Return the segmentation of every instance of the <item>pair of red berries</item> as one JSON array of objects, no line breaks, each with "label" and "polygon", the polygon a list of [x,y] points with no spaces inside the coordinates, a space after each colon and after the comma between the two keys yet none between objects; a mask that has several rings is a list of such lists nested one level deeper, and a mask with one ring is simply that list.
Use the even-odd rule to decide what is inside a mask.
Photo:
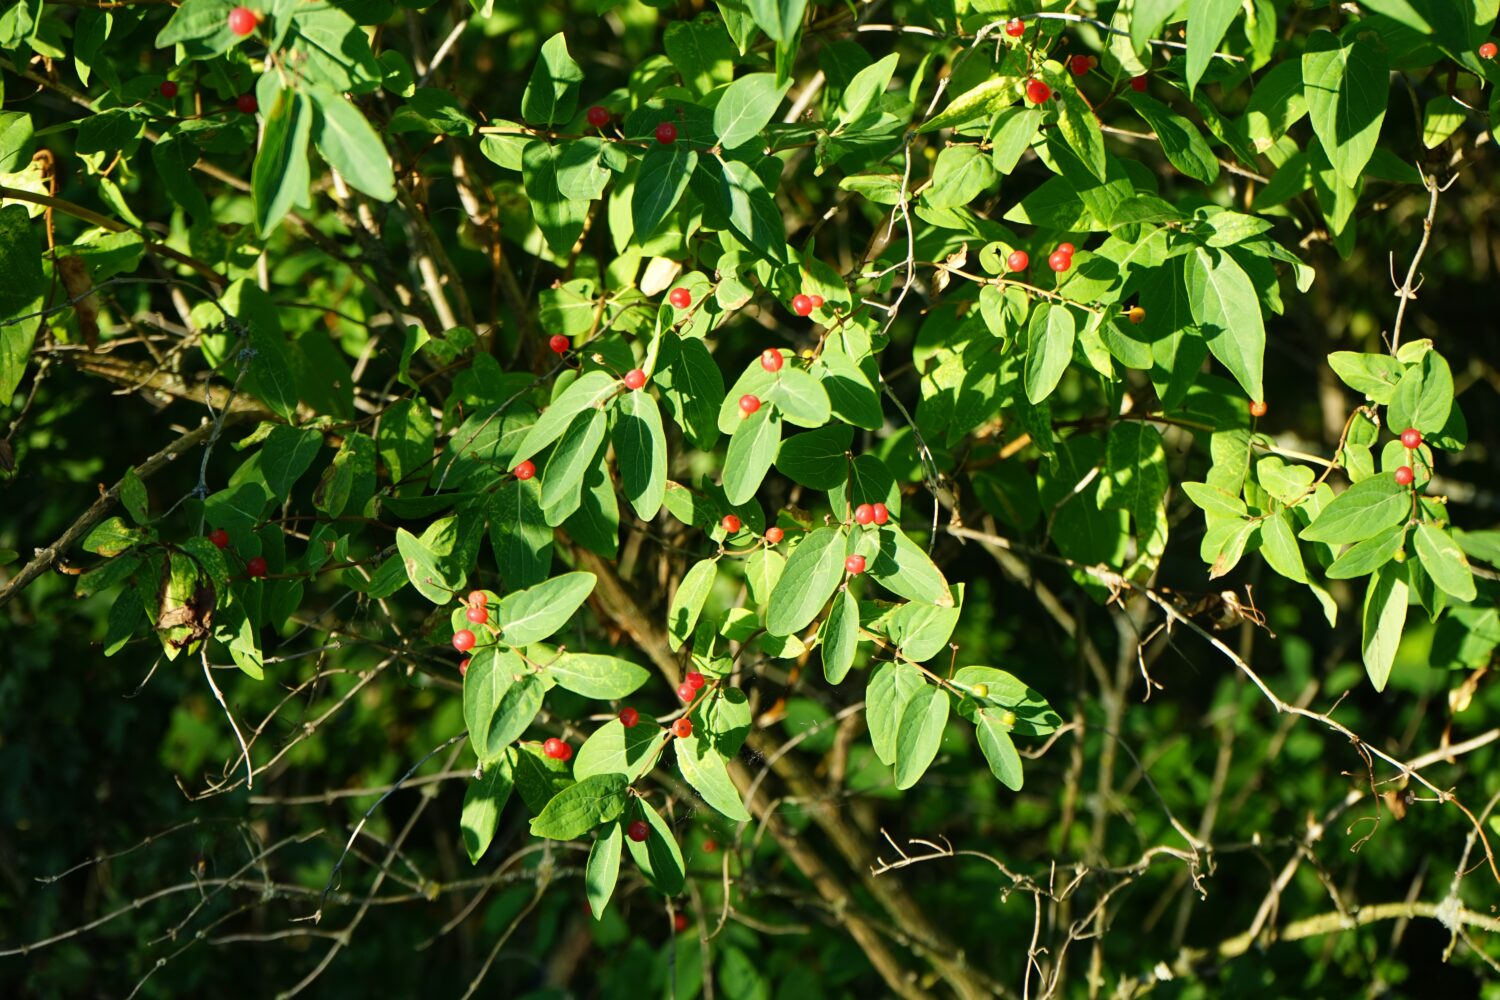
[{"label": "pair of red berries", "polygon": [[[268,564],[265,558],[261,556],[253,556],[245,561],[245,569],[247,577],[252,578],[265,577],[268,573]],[[218,549],[222,551],[228,548],[230,544],[230,537],[227,530],[220,528],[212,530],[207,536],[210,542]]]},{"label": "pair of red berries", "polygon": [[1069,68],[1072,75],[1080,77],[1086,75],[1097,63],[1097,58],[1091,55],[1073,55],[1069,61]]},{"label": "pair of red berries", "polygon": [[[677,689],[677,693],[680,699],[685,702],[690,702],[705,685],[707,680],[699,671],[689,671],[685,676],[684,682]],[[689,735],[692,729],[688,728]]]},{"label": "pair of red berries", "polygon": [[466,602],[466,617],[469,622],[481,625],[486,624],[489,619],[489,613],[487,607],[487,595],[480,591],[473,591],[468,596]]},{"label": "pair of red berries", "polygon": [[1060,273],[1065,272],[1071,268],[1073,256],[1075,251],[1074,245],[1067,241],[1058,245],[1048,259],[1048,265],[1055,272]]},{"label": "pair of red berries", "polygon": [[791,305],[793,310],[798,316],[806,317],[815,309],[823,306],[824,300],[821,295],[798,294],[792,300]]},{"label": "pair of red berries", "polygon": [[871,504],[863,503],[856,507],[853,514],[854,520],[863,527],[871,524],[880,525],[886,524],[889,519],[888,508],[882,503]]},{"label": "pair of red berries", "polygon": [[550,758],[561,761],[565,761],[571,758],[573,751],[570,745],[565,741],[555,738],[548,738],[543,745],[543,753]]},{"label": "pair of red berries", "polygon": [[[1420,431],[1414,428],[1408,428],[1400,434],[1400,440],[1403,446],[1410,451],[1419,448],[1424,440]],[[1401,486],[1407,486],[1413,483],[1415,478],[1414,470],[1409,466],[1400,466],[1395,473],[1395,482]]]}]

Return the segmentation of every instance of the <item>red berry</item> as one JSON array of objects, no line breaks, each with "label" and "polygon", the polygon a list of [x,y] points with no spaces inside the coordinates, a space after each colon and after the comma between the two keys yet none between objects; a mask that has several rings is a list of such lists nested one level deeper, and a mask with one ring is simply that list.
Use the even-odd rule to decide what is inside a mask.
[{"label": "red berry", "polygon": [[864,572],[866,568],[866,561],[864,556],[855,554],[848,556],[845,561],[845,571],[851,575],[858,575]]},{"label": "red berry", "polygon": [[689,925],[688,919],[684,913],[679,912],[674,915],[674,927],[677,933],[681,933],[688,929]]},{"label": "red berry", "polygon": [[1421,432],[1414,428],[1408,428],[1401,433],[1400,439],[1404,447],[1408,449],[1415,449],[1421,446],[1423,439]]},{"label": "red berry", "polygon": [[482,591],[476,590],[470,592],[467,596],[466,603],[471,606],[485,606],[488,602],[488,597],[486,593]]},{"label": "red berry", "polygon": [[686,717],[678,718],[671,726],[672,734],[680,738],[685,738],[691,736],[693,731],[693,725],[690,719]]},{"label": "red berry", "polygon": [[596,105],[590,107],[587,112],[587,120],[590,125],[597,128],[602,127],[608,123],[610,119],[610,114],[605,108]]},{"label": "red berry", "polygon": [[872,505],[868,503],[864,503],[857,506],[853,515],[855,521],[861,525],[869,525],[874,521],[875,517],[874,509]]},{"label": "red berry", "polygon": [[1006,24],[1004,29],[1006,34],[1011,37],[1019,37],[1025,32],[1025,25],[1023,21],[1018,18],[1012,18]]},{"label": "red berry", "polygon": [[677,687],[677,694],[680,699],[685,702],[691,702],[695,696],[696,690],[689,684],[685,682]]},{"label": "red berry", "polygon": [[1017,250],[1010,253],[1006,259],[1006,265],[1009,271],[1025,271],[1029,265],[1029,256],[1025,251]]},{"label": "red berry", "polygon": [[1401,466],[1395,472],[1395,480],[1398,485],[1403,486],[1410,485],[1414,480],[1414,472],[1412,468],[1408,466]]},{"label": "red berry", "polygon": [[1496,43],[1492,42],[1485,42],[1479,46],[1478,51],[1480,58],[1487,60],[1491,60],[1496,57],[1498,49]]},{"label": "red berry", "polygon": [[784,537],[784,531],[779,527],[773,526],[766,529],[765,536],[766,541],[772,544],[778,544]]},{"label": "red berry", "polygon": [[1056,250],[1071,256],[1075,253],[1075,248],[1073,244],[1069,242],[1060,243],[1056,248]]},{"label": "red berry", "polygon": [[1090,57],[1086,55],[1073,55],[1069,62],[1069,67],[1072,74],[1076,76],[1082,76],[1086,74],[1091,67]]},{"label": "red berry", "polygon": [[220,550],[227,548],[230,543],[230,538],[228,533],[225,529],[219,528],[214,530],[207,536],[213,545]]},{"label": "red berry", "polygon": [[809,298],[814,309],[823,307],[825,300],[821,295],[815,294],[811,294]]},{"label": "red berry", "polygon": [[873,506],[874,523],[878,525],[883,525],[887,523],[889,519],[889,511],[885,504],[876,502]]},{"label": "red berry", "polygon": [[806,317],[811,313],[814,307],[811,299],[808,295],[802,294],[798,294],[792,300],[791,306],[793,311],[799,316]]},{"label": "red berry", "polygon": [[528,480],[534,477],[536,470],[535,464],[530,460],[525,460],[514,467],[512,471],[513,475],[519,480]]},{"label": "red berry", "polygon": [[259,14],[243,6],[237,6],[231,10],[228,16],[228,25],[232,33],[239,36],[245,36],[251,34],[255,29],[259,21]]},{"label": "red berry", "polygon": [[489,619],[489,613],[486,607],[480,606],[472,606],[467,609],[466,614],[467,620],[476,624],[485,624]]},{"label": "red berry", "polygon": [[720,847],[714,838],[708,838],[703,841],[702,848],[707,853],[716,853]]},{"label": "red berry", "polygon": [[768,348],[762,352],[760,360],[761,365],[766,371],[774,373],[779,371],[783,367],[785,359],[779,350]]},{"label": "red berry", "polygon": [[721,521],[721,525],[727,534],[732,534],[737,533],[741,528],[742,524],[740,518],[736,515],[732,513],[724,516]]},{"label": "red berry", "polygon": [[706,685],[706,680],[703,674],[697,671],[689,671],[685,676],[686,683],[695,690],[700,690]]},{"label": "red berry", "polygon": [[1131,78],[1130,87],[1136,92],[1145,92],[1148,84],[1148,79],[1146,75],[1142,75]]},{"label": "red berry", "polygon": [[643,842],[648,839],[650,830],[648,824],[643,820],[634,820],[627,826],[627,836],[633,841],[638,842]]},{"label": "red berry", "polygon": [[467,652],[475,646],[476,640],[473,632],[467,629],[460,629],[454,633],[452,640],[452,644],[455,649],[461,653]]},{"label": "red berry", "polygon": [[568,760],[572,755],[572,747],[564,741],[556,738],[550,738],[543,743],[543,752],[547,757],[562,761]]},{"label": "red berry", "polygon": [[1072,256],[1059,250],[1054,252],[1049,256],[1048,261],[1049,267],[1056,272],[1064,272],[1070,269],[1072,262]]},{"label": "red berry", "polygon": [[1044,82],[1033,78],[1026,83],[1026,96],[1033,104],[1040,104],[1048,100],[1052,93],[1051,88]]},{"label": "red berry", "polygon": [[268,571],[268,565],[266,560],[260,556],[256,556],[249,558],[246,562],[246,575],[252,578],[257,578],[266,576]]},{"label": "red berry", "polygon": [[461,676],[465,676],[470,663],[470,658],[466,657],[460,663],[458,668]]},{"label": "red berry", "polygon": [[739,401],[739,408],[745,416],[751,415],[758,411],[762,405],[760,399],[756,396],[752,394],[746,394],[741,397]]},{"label": "red berry", "polygon": [[678,134],[676,126],[669,122],[665,122],[658,125],[655,131],[655,135],[659,143],[664,144],[671,144],[676,141]]},{"label": "red berry", "polygon": [[179,93],[179,83],[169,80],[162,83],[159,89],[162,97],[169,99],[176,98]]},{"label": "red berry", "polygon": [[236,100],[236,105],[239,111],[246,114],[255,114],[258,109],[258,103],[256,97],[250,93],[246,93],[239,96]]},{"label": "red berry", "polygon": [[1268,405],[1265,401],[1256,400],[1249,403],[1249,412],[1251,416],[1257,418],[1265,416],[1268,411]]},{"label": "red berry", "polygon": [[555,334],[549,338],[549,346],[552,351],[558,354],[564,354],[571,348],[571,341],[567,336],[560,334]]},{"label": "red berry", "polygon": [[625,374],[623,380],[624,384],[631,390],[639,390],[646,384],[646,376],[643,370],[639,369],[632,369]]},{"label": "red berry", "polygon": [[692,304],[692,294],[687,288],[679,287],[672,290],[668,297],[670,304],[679,309],[686,309]]},{"label": "red berry", "polygon": [[619,713],[618,717],[620,721],[625,728],[632,728],[639,723],[639,711],[631,707],[624,707]]}]

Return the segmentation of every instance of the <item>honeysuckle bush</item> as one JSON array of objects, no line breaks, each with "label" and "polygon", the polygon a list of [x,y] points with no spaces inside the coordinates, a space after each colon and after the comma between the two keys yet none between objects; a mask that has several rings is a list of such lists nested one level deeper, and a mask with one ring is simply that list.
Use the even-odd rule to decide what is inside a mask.
[{"label": "honeysuckle bush", "polygon": [[[1100,741],[1118,739],[1123,697],[1180,695],[1146,666],[1186,626],[1281,630],[1290,679],[1306,683],[1310,643],[1354,650],[1376,707],[1354,740],[1404,753],[1388,702],[1431,687],[1465,712],[1494,656],[1500,532],[1492,531],[1493,466],[1458,397],[1495,379],[1491,360],[1437,327],[1431,303],[1466,285],[1452,246],[1428,246],[1434,219],[1492,208],[1495,2],[1010,4],[575,4],[566,9],[352,1],[78,5],[24,0],[0,17],[5,105],[0,117],[0,398],[6,412],[3,600],[32,618],[61,614],[63,569],[101,657],[194,685],[208,749],[168,754],[181,771],[229,757],[206,791],[242,798],[287,774],[274,737],[299,744],[287,762],[311,767],[331,728],[310,714],[303,734],[267,731],[286,696],[406,687],[425,721],[379,751],[396,789],[435,741],[462,733],[463,798],[438,800],[447,836],[481,866],[510,851],[576,841],[590,916],[606,922],[618,887],[745,906],[729,876],[752,878],[753,848],[709,872],[691,870],[682,817],[696,814],[784,853],[794,839],[755,776],[792,748],[835,723],[854,795],[921,794],[934,765],[974,795],[1072,821],[1079,772],[1022,763],[1105,719]],[[1100,694],[1070,680],[1035,624],[1048,615],[1082,657],[1077,621],[1114,615],[1137,630],[1124,674]],[[112,446],[72,445],[73,480],[109,488],[26,491],[71,442],[52,429],[82,407]],[[1063,832],[1025,861],[1040,872],[1053,854],[1124,861],[1096,838]],[[1198,679],[1262,678],[1235,652],[1199,644]],[[909,992],[853,930],[868,966],[827,983]],[[741,925],[716,975],[763,990]],[[910,957],[962,996],[976,987],[925,946]],[[1359,321],[1308,337],[1334,299]],[[1459,839],[1486,827],[1447,809]],[[1213,697],[1254,712],[1255,690]],[[780,860],[817,883],[809,860]],[[1037,634],[996,636],[1001,620]],[[1117,958],[1133,976],[1146,952]],[[1163,611],[1174,631],[1145,634]]]}]

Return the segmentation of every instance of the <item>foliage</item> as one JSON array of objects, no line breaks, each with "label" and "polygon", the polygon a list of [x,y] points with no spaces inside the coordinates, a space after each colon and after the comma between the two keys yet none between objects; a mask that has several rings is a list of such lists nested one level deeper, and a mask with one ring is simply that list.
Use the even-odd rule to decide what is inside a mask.
[{"label": "foliage", "polygon": [[[1287,738],[1267,716],[1217,730],[1220,748],[1250,739],[1257,765],[1202,772],[1167,735],[1194,715],[1291,707],[1314,662],[1358,649],[1363,727],[1305,699],[1298,731],[1353,740],[1346,769],[1401,817],[1405,782],[1439,793],[1444,831],[1489,851],[1478,804],[1459,810],[1407,759],[1433,691],[1458,715],[1475,702],[1499,638],[1489,425],[1464,410],[1494,377],[1491,352],[1449,339],[1428,304],[1469,278],[1456,245],[1428,247],[1439,205],[1493,191],[1499,63],[1480,54],[1497,15],[1494,0],[1363,4],[898,2],[878,16],[826,2],[575,3],[565,12],[508,5],[266,0],[249,36],[230,30],[228,0],[90,6],[23,0],[1,17],[0,404],[8,405],[0,598],[39,622],[65,615],[54,567],[72,572],[91,657],[145,666],[165,762],[182,775],[227,758],[197,798],[230,797],[255,864],[273,848],[252,819],[291,775],[334,789],[330,717],[383,762],[354,781],[397,791],[437,753],[466,781],[460,801],[437,797],[443,858],[460,844],[483,878],[414,876],[416,897],[531,880],[475,921],[491,960],[562,877],[581,876],[599,945],[641,961],[616,912],[647,888],[713,924],[737,912],[766,872],[792,871],[790,898],[828,922],[818,974],[785,955],[757,969],[764,919],[662,951],[650,985],[689,995],[711,974],[731,997],[807,990],[917,994],[900,969],[929,965],[945,991],[974,996],[1039,971],[1058,990],[1078,939],[1046,859],[1076,859],[1102,928],[1115,893],[1149,876],[1156,848],[1212,900],[1214,814],[1228,787],[1251,796]],[[998,858],[999,882],[1059,911],[1054,951],[955,965],[963,930],[933,927],[886,867],[866,878],[876,828],[807,801],[825,777],[853,798],[1000,802],[959,835]],[[345,863],[369,864],[376,899],[420,813],[361,845],[380,798],[274,891],[325,913]],[[1154,962],[1210,991],[1250,915],[1226,908],[1217,936],[1190,941],[1184,901],[1171,954],[1116,946],[1110,973],[1142,988]],[[1115,758],[1132,738],[1148,742],[1135,764],[1165,812],[1132,838]],[[1172,642],[1194,643],[1201,696],[1164,684],[1151,668]],[[1242,812],[1229,839],[1304,836],[1281,814]],[[1268,623],[1283,633],[1280,671],[1268,685],[1249,650]],[[708,869],[694,814],[737,847]],[[50,914],[6,936],[16,948],[61,927]],[[64,993],[75,970],[47,967],[29,988]],[[1386,247],[1410,263],[1387,310]],[[771,767],[797,805],[789,817],[761,780]],[[297,732],[275,728],[299,698],[312,708]],[[1296,804],[1319,815],[1338,801],[1306,787]],[[1265,985],[1295,991],[1309,982],[1267,967]],[[1347,954],[1320,975],[1367,980]],[[882,918],[905,935],[894,946],[866,928]],[[1159,793],[1158,763],[1190,789]],[[825,860],[863,876],[853,895]],[[94,508],[82,483],[114,482]],[[129,781],[155,781],[153,750]],[[1146,698],[1126,708],[1137,666]],[[1205,815],[1191,834],[1173,807]]]}]

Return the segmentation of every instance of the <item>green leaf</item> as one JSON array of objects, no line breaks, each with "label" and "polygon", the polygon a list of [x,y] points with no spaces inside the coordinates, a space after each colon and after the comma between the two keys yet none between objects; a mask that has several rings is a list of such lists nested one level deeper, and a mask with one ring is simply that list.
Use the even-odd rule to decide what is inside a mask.
[{"label": "green leaf", "polygon": [[786,260],[785,222],[772,196],[749,164],[736,160],[720,161],[716,185],[720,208],[726,213],[737,235],[773,262],[782,263]]},{"label": "green leaf", "polygon": [[744,418],[730,440],[723,473],[725,494],[730,504],[739,505],[747,502],[754,496],[776,458],[781,438],[781,417],[779,412],[768,405],[764,405],[754,413]]},{"label": "green leaf", "polygon": [[693,565],[684,576],[679,584],[668,611],[668,627],[670,643],[673,650],[678,649],[692,634],[716,578],[717,564],[715,559],[703,559]]},{"label": "green leaf", "polygon": [[649,770],[668,738],[666,730],[643,717],[635,726],[627,729],[618,719],[614,719],[595,730],[580,748],[574,762],[574,775],[580,779],[594,774],[619,773],[634,781]]},{"label": "green leaf", "polygon": [[885,92],[890,83],[898,62],[898,54],[894,52],[863,68],[852,77],[840,97],[838,116],[840,129],[858,120],[876,103]]},{"label": "green leaf", "polygon": [[542,486],[540,500],[549,524],[557,525],[579,506],[584,478],[598,464],[607,428],[607,419],[603,410],[589,408],[576,416],[553,450],[541,475]]},{"label": "green leaf", "polygon": [[900,596],[939,606],[951,606],[953,602],[948,582],[924,550],[909,538],[896,525],[885,525],[875,531],[878,548],[868,567],[870,576],[887,589]]},{"label": "green leaf", "polygon": [[676,206],[689,183],[698,161],[698,153],[682,143],[663,144],[653,143],[642,159],[633,189],[631,201],[631,215],[636,241],[645,241],[653,235]]},{"label": "green leaf", "polygon": [[535,674],[529,672],[523,660],[514,652],[488,647],[473,653],[463,683],[463,709],[471,743],[482,762],[493,762],[530,726],[542,704],[546,687]]},{"label": "green leaf", "polygon": [[1310,34],[1302,58],[1304,94],[1313,128],[1339,179],[1350,187],[1358,183],[1375,149],[1387,107],[1389,90],[1389,66],[1383,43],[1365,40],[1357,30],[1343,40],[1331,32],[1315,31]]},{"label": "green leaf", "polygon": [[322,446],[322,433],[309,427],[300,429],[282,425],[272,427],[260,455],[260,471],[273,497],[285,502],[296,483],[308,470]]},{"label": "green leaf", "polygon": [[946,128],[954,128],[991,115],[1016,102],[1018,80],[1009,76],[999,76],[983,82],[954,98],[944,110],[926,121],[918,129],[918,133],[926,133]]},{"label": "green leaf", "polygon": [[1367,673],[1375,689],[1380,692],[1385,688],[1404,626],[1408,604],[1408,586],[1401,564],[1390,562],[1376,570],[1369,583],[1362,611],[1362,654]]},{"label": "green leaf", "polygon": [[780,636],[789,635],[807,626],[825,606],[843,576],[846,538],[842,528],[823,527],[810,532],[794,549],[768,604],[766,627],[770,634]]},{"label": "green leaf", "polygon": [[755,23],[769,38],[779,43],[789,43],[799,31],[808,0],[746,0],[746,4]]},{"label": "green leaf", "polygon": [[895,771],[896,787],[903,790],[914,786],[936,757],[950,710],[949,697],[940,688],[924,685],[905,704],[897,725],[895,749]]},{"label": "green leaf", "polygon": [[1425,148],[1432,149],[1446,141],[1465,121],[1466,109],[1449,95],[1438,95],[1428,100],[1423,110],[1423,131],[1422,140]]},{"label": "green leaf", "polygon": [[1182,5],[1180,0],[1135,0],[1129,27],[1131,43],[1134,51],[1138,53],[1146,50],[1150,39],[1154,38],[1165,23]]},{"label": "green leaf", "polygon": [[0,208],[0,271],[6,278],[0,285],[0,405],[8,406],[22,378],[40,322],[46,284],[42,267],[40,246],[25,207],[12,204]]},{"label": "green leaf", "polygon": [[320,155],[354,187],[378,201],[391,201],[395,198],[394,176],[389,157],[380,138],[361,112],[341,95],[328,87],[311,87],[308,94],[319,112],[316,118],[313,136]]},{"label": "green leaf", "polygon": [[252,167],[252,189],[256,224],[262,236],[268,235],[294,206],[304,208],[311,207],[308,149],[315,113],[311,102],[305,94],[293,89],[280,89],[267,113],[260,148]]},{"label": "green leaf", "polygon": [[471,864],[477,864],[490,845],[497,827],[498,821],[514,785],[513,774],[515,750],[508,749],[487,766],[480,777],[469,782],[466,788],[460,821],[462,838]]},{"label": "green leaf", "polygon": [[821,630],[820,638],[824,675],[829,683],[836,685],[842,682],[852,666],[857,648],[859,633],[859,613],[858,602],[847,588],[841,589],[835,598],[829,614]]},{"label": "green leaf", "polygon": [[946,146],[939,154],[934,167],[930,185],[923,196],[926,202],[934,207],[944,208],[964,206],[975,200],[997,181],[997,173],[990,156],[976,145],[962,144]]},{"label": "green leaf", "polygon": [[595,370],[581,375],[556,397],[531,428],[512,457],[512,466],[530,458],[555,441],[565,432],[578,414],[592,407],[598,407],[619,392],[621,383],[607,372]]},{"label": "green leaf", "polygon": [[1014,168],[1022,155],[1032,144],[1043,119],[1043,113],[1037,108],[1008,108],[1000,111],[993,119],[989,132],[993,160],[996,170],[1003,175],[1008,175]]},{"label": "green leaf", "polygon": [[623,171],[628,161],[618,144],[594,137],[584,137],[569,141],[564,147],[557,168],[559,194],[571,201],[589,201],[599,197],[614,173]]},{"label": "green leaf", "polygon": [[926,662],[948,648],[949,640],[958,621],[960,610],[958,606],[940,606],[921,601],[909,601],[884,618],[886,631],[892,641],[896,643],[902,656],[913,662]]},{"label": "green leaf", "polygon": [[1393,473],[1383,473],[1364,479],[1341,494],[1321,510],[1312,522],[1299,535],[1305,540],[1338,544],[1346,544],[1358,542],[1406,519],[1412,512],[1411,489],[1396,484]]},{"label": "green leaf", "polygon": [[676,758],[683,776],[711,807],[731,820],[748,823],[751,817],[728,774],[725,761],[711,746],[694,735],[673,740]]},{"label": "green leaf", "polygon": [[831,416],[831,404],[826,390],[821,382],[804,369],[788,367],[778,374],[767,392],[764,402],[773,407],[789,422],[802,427],[818,428],[827,424]]},{"label": "green leaf", "polygon": [[1107,165],[1102,133],[1098,119],[1093,109],[1075,89],[1061,88],[1057,92],[1061,99],[1058,116],[1058,128],[1067,144],[1087,170],[1099,181],[1106,181]]},{"label": "green leaf", "polygon": [[1349,387],[1382,405],[1389,404],[1394,399],[1398,385],[1406,369],[1400,362],[1388,355],[1347,351],[1339,351],[1328,354],[1328,360],[1331,368]]},{"label": "green leaf", "polygon": [[565,763],[545,756],[537,744],[523,745],[514,748],[515,762],[514,769],[515,787],[529,811],[534,815],[540,813],[556,794],[574,783]]},{"label": "green leaf", "polygon": [[626,393],[616,407],[613,438],[622,487],[640,519],[649,521],[655,517],[663,502],[667,472],[667,444],[659,409],[654,396],[643,391]]},{"label": "green leaf", "polygon": [[793,481],[811,489],[829,490],[843,483],[848,475],[848,450],[852,442],[853,429],[845,423],[835,423],[822,428],[791,436],[782,442],[775,463],[777,469]]},{"label": "green leaf", "polygon": [[149,530],[130,528],[121,517],[110,517],[93,527],[84,538],[81,544],[85,551],[108,557],[116,556],[141,543],[149,540],[152,536]]},{"label": "green leaf", "polygon": [[562,688],[589,698],[607,700],[624,698],[639,689],[650,677],[650,672],[635,663],[609,655],[565,652],[548,666],[548,672]]},{"label": "green leaf", "polygon": [[1460,602],[1472,602],[1478,597],[1471,570],[1465,555],[1446,530],[1424,521],[1416,527],[1415,546],[1421,565],[1439,588]]},{"label": "green leaf", "polygon": [[789,79],[778,84],[774,74],[754,73],[737,79],[726,88],[714,110],[713,126],[721,147],[726,150],[733,150],[749,142],[760,135],[770,121],[791,83]]},{"label": "green leaf", "polygon": [[563,627],[593,591],[596,581],[593,573],[585,572],[569,572],[549,579],[528,589],[508,594],[499,602],[495,623],[500,627],[502,640],[510,646],[518,647],[545,640]]},{"label": "green leaf", "polygon": [[895,764],[899,724],[910,701],[927,686],[919,669],[913,665],[900,661],[886,661],[872,672],[866,689],[866,717],[872,745],[878,758],[887,765]]},{"label": "green leaf", "polygon": [[1184,174],[1209,184],[1216,180],[1219,172],[1219,163],[1198,128],[1189,120],[1171,111],[1168,107],[1147,94],[1126,89],[1121,94],[1155,133],[1169,162]]},{"label": "green leaf", "polygon": [[1448,363],[1435,351],[1427,351],[1419,362],[1408,367],[1401,379],[1387,413],[1387,422],[1391,429],[1398,434],[1406,428],[1413,427],[1427,435],[1434,435],[1445,428],[1452,410],[1454,391],[1453,379]]},{"label": "green leaf", "polygon": [[723,375],[703,341],[695,338],[678,338],[670,337],[674,352],[666,367],[656,373],[656,382],[660,386],[676,421],[693,445],[704,450],[712,449],[719,435],[718,415],[725,398]]},{"label": "green leaf", "polygon": [[590,851],[585,870],[585,889],[591,912],[596,920],[601,919],[605,908],[611,898],[617,882],[624,838],[623,824],[617,821],[608,826],[596,839]]},{"label": "green leaf", "polygon": [[1299,583],[1307,583],[1307,578],[1304,563],[1291,524],[1291,511],[1282,510],[1261,522],[1261,551],[1266,561],[1278,574]]},{"label": "green leaf", "polygon": [[398,528],[396,537],[397,545],[408,578],[420,594],[428,600],[439,605],[447,604],[455,598],[457,590],[463,586],[464,579],[461,574],[455,579],[449,579],[440,563],[440,556],[422,540],[403,528]]},{"label": "green leaf", "polygon": [[1070,308],[1041,302],[1033,311],[1028,329],[1024,378],[1027,399],[1034,404],[1039,403],[1052,394],[1071,361],[1076,337],[1076,324]]},{"label": "green leaf", "polygon": [[1187,31],[1187,57],[1185,74],[1189,96],[1193,95],[1196,87],[1229,27],[1242,6],[1239,0],[1196,0],[1188,6]]},{"label": "green leaf", "polygon": [[1187,286],[1190,309],[1213,354],[1233,375],[1252,400],[1263,399],[1262,377],[1265,336],[1260,302],[1251,279],[1228,253],[1197,246],[1187,261]]},{"label": "green leaf", "polygon": [[603,824],[612,822],[624,813],[627,801],[627,781],[623,775],[607,773],[589,776],[559,792],[531,822],[530,829],[532,835],[554,840],[572,840]]},{"label": "green leaf", "polygon": [[181,44],[188,58],[199,59],[225,52],[241,41],[243,37],[234,34],[228,27],[228,17],[235,4],[232,0],[185,0],[155,38],[155,48],[165,48]]},{"label": "green leaf", "polygon": [[490,540],[501,579],[509,589],[520,589],[539,583],[547,578],[552,560],[553,529],[547,525],[540,503],[540,487],[535,480],[523,481],[511,477],[502,481],[491,496],[487,512],[490,528]]},{"label": "green leaf", "polygon": [[1003,713],[996,709],[980,709],[975,716],[976,734],[981,751],[995,777],[1004,785],[1014,791],[1019,791],[1023,785],[1023,774],[1021,761],[1007,726],[1003,723]]},{"label": "green leaf", "polygon": [[561,188],[561,173],[564,167],[562,146],[535,139],[525,146],[522,155],[522,173],[526,194],[531,206],[534,220],[552,253],[559,257],[566,257],[582,234],[590,203],[583,199],[571,199],[563,195]]},{"label": "green leaf", "polygon": [[569,54],[564,34],[558,32],[543,44],[522,99],[522,115],[533,124],[553,125],[567,122],[576,112],[579,84],[585,79],[582,70]]},{"label": "green leaf", "polygon": [[1383,530],[1349,547],[1329,566],[1326,575],[1329,579],[1350,579],[1367,575],[1392,560],[1403,547],[1405,539],[1405,526],[1399,524]]},{"label": "green leaf", "polygon": [[674,896],[682,891],[685,881],[685,867],[680,850],[668,824],[650,804],[639,798],[634,798],[631,803],[630,816],[645,819],[649,827],[649,835],[645,842],[637,842],[627,837],[626,843],[633,859],[651,884],[664,895]]}]

